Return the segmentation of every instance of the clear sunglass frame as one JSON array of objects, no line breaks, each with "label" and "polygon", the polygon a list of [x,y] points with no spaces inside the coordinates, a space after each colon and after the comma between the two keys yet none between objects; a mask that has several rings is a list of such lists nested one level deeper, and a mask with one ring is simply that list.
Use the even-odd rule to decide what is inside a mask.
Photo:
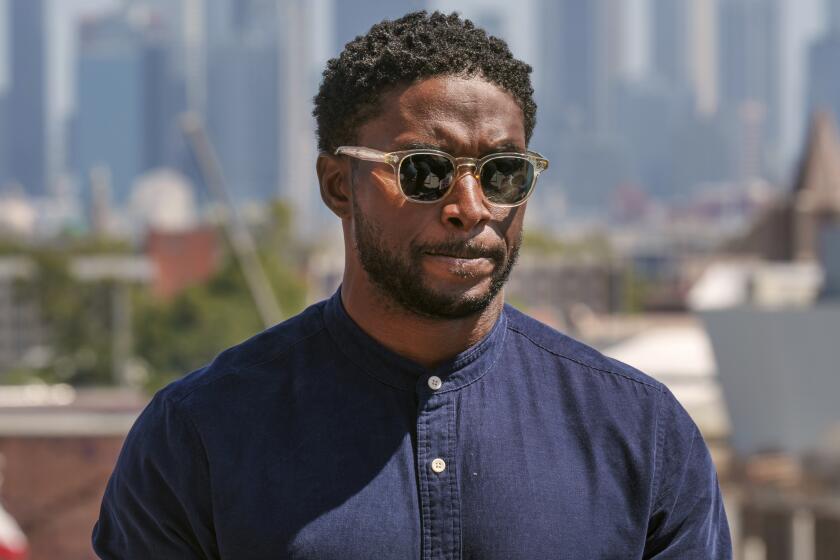
[{"label": "clear sunglass frame", "polygon": [[482,194],[489,204],[499,207],[514,207],[522,205],[528,200],[535,189],[538,176],[548,168],[549,161],[537,152],[529,151],[525,153],[513,152],[502,152],[489,154],[481,158],[457,157],[442,151],[431,149],[415,149],[389,152],[385,152],[370,148],[355,146],[340,146],[335,150],[334,155],[342,155],[366,161],[384,163],[392,166],[399,192],[408,201],[419,204],[437,204],[446,198],[452,190],[456,181],[452,181],[445,192],[440,198],[433,200],[420,200],[407,196],[401,184],[399,171],[402,163],[405,159],[413,155],[428,154],[441,156],[451,161],[457,178],[459,168],[465,166],[473,167],[472,175],[480,182],[481,169],[487,162],[504,157],[513,157],[529,161],[534,166],[534,174],[526,195],[519,201],[512,203],[501,203],[490,200],[486,195],[482,184]]}]

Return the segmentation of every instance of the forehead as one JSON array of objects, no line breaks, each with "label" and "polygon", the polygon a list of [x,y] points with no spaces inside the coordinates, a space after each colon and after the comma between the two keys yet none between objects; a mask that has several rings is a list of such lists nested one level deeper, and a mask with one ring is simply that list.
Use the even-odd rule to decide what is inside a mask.
[{"label": "forehead", "polygon": [[418,144],[433,145],[460,155],[468,155],[494,149],[500,146],[525,150],[524,114],[510,93],[479,77],[437,76],[398,88],[385,94],[382,99],[377,114],[359,128],[359,143],[365,146],[385,150],[398,150]]}]

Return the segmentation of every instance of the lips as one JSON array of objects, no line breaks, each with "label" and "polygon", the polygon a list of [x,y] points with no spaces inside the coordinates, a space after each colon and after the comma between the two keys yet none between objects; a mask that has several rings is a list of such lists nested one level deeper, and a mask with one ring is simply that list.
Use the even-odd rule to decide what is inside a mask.
[{"label": "lips", "polygon": [[426,255],[437,257],[442,257],[460,260],[467,260],[482,259],[495,260],[495,256],[491,253],[483,252],[475,252],[465,253],[461,252],[457,253],[431,252],[425,252]]},{"label": "lips", "polygon": [[503,248],[483,245],[472,245],[461,243],[449,243],[429,247],[429,246],[423,248],[422,253],[429,256],[450,258],[462,260],[483,259],[488,259],[493,261],[502,262],[505,258],[505,252]]},{"label": "lips", "polygon": [[419,253],[424,259],[428,271],[436,275],[450,279],[457,278],[470,282],[493,275],[498,266],[505,262],[506,253],[502,244],[489,245],[480,243],[474,240],[470,241],[451,240],[451,241],[417,248]]},{"label": "lips", "polygon": [[470,253],[458,252],[453,254],[427,253],[425,261],[427,266],[427,270],[433,274],[451,279],[456,278],[471,282],[491,275],[496,268],[494,260],[485,253]]}]

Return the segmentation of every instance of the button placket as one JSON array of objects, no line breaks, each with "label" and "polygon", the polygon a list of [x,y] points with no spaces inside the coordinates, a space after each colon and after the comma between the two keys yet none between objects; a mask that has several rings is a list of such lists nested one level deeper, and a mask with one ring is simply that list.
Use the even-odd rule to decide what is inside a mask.
[{"label": "button placket", "polygon": [[418,411],[417,427],[418,433],[417,461],[420,489],[419,494],[423,524],[423,547],[422,556],[423,560],[453,559],[459,557],[460,545],[460,507],[457,485],[451,477],[456,477],[454,459],[454,420],[455,392],[429,394],[428,389],[418,386],[421,393]]}]

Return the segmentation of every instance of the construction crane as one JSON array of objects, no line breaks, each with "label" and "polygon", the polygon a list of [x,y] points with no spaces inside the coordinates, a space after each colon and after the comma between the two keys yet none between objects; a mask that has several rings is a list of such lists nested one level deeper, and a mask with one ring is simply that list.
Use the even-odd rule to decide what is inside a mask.
[{"label": "construction crane", "polygon": [[266,328],[282,321],[282,313],[274,292],[258,256],[254,240],[244,223],[239,217],[227,189],[222,169],[213,146],[206,132],[200,116],[194,112],[188,112],[181,115],[180,126],[197,160],[200,172],[207,186],[212,199],[217,221],[221,223],[232,250],[245,278],[250,294]]}]

